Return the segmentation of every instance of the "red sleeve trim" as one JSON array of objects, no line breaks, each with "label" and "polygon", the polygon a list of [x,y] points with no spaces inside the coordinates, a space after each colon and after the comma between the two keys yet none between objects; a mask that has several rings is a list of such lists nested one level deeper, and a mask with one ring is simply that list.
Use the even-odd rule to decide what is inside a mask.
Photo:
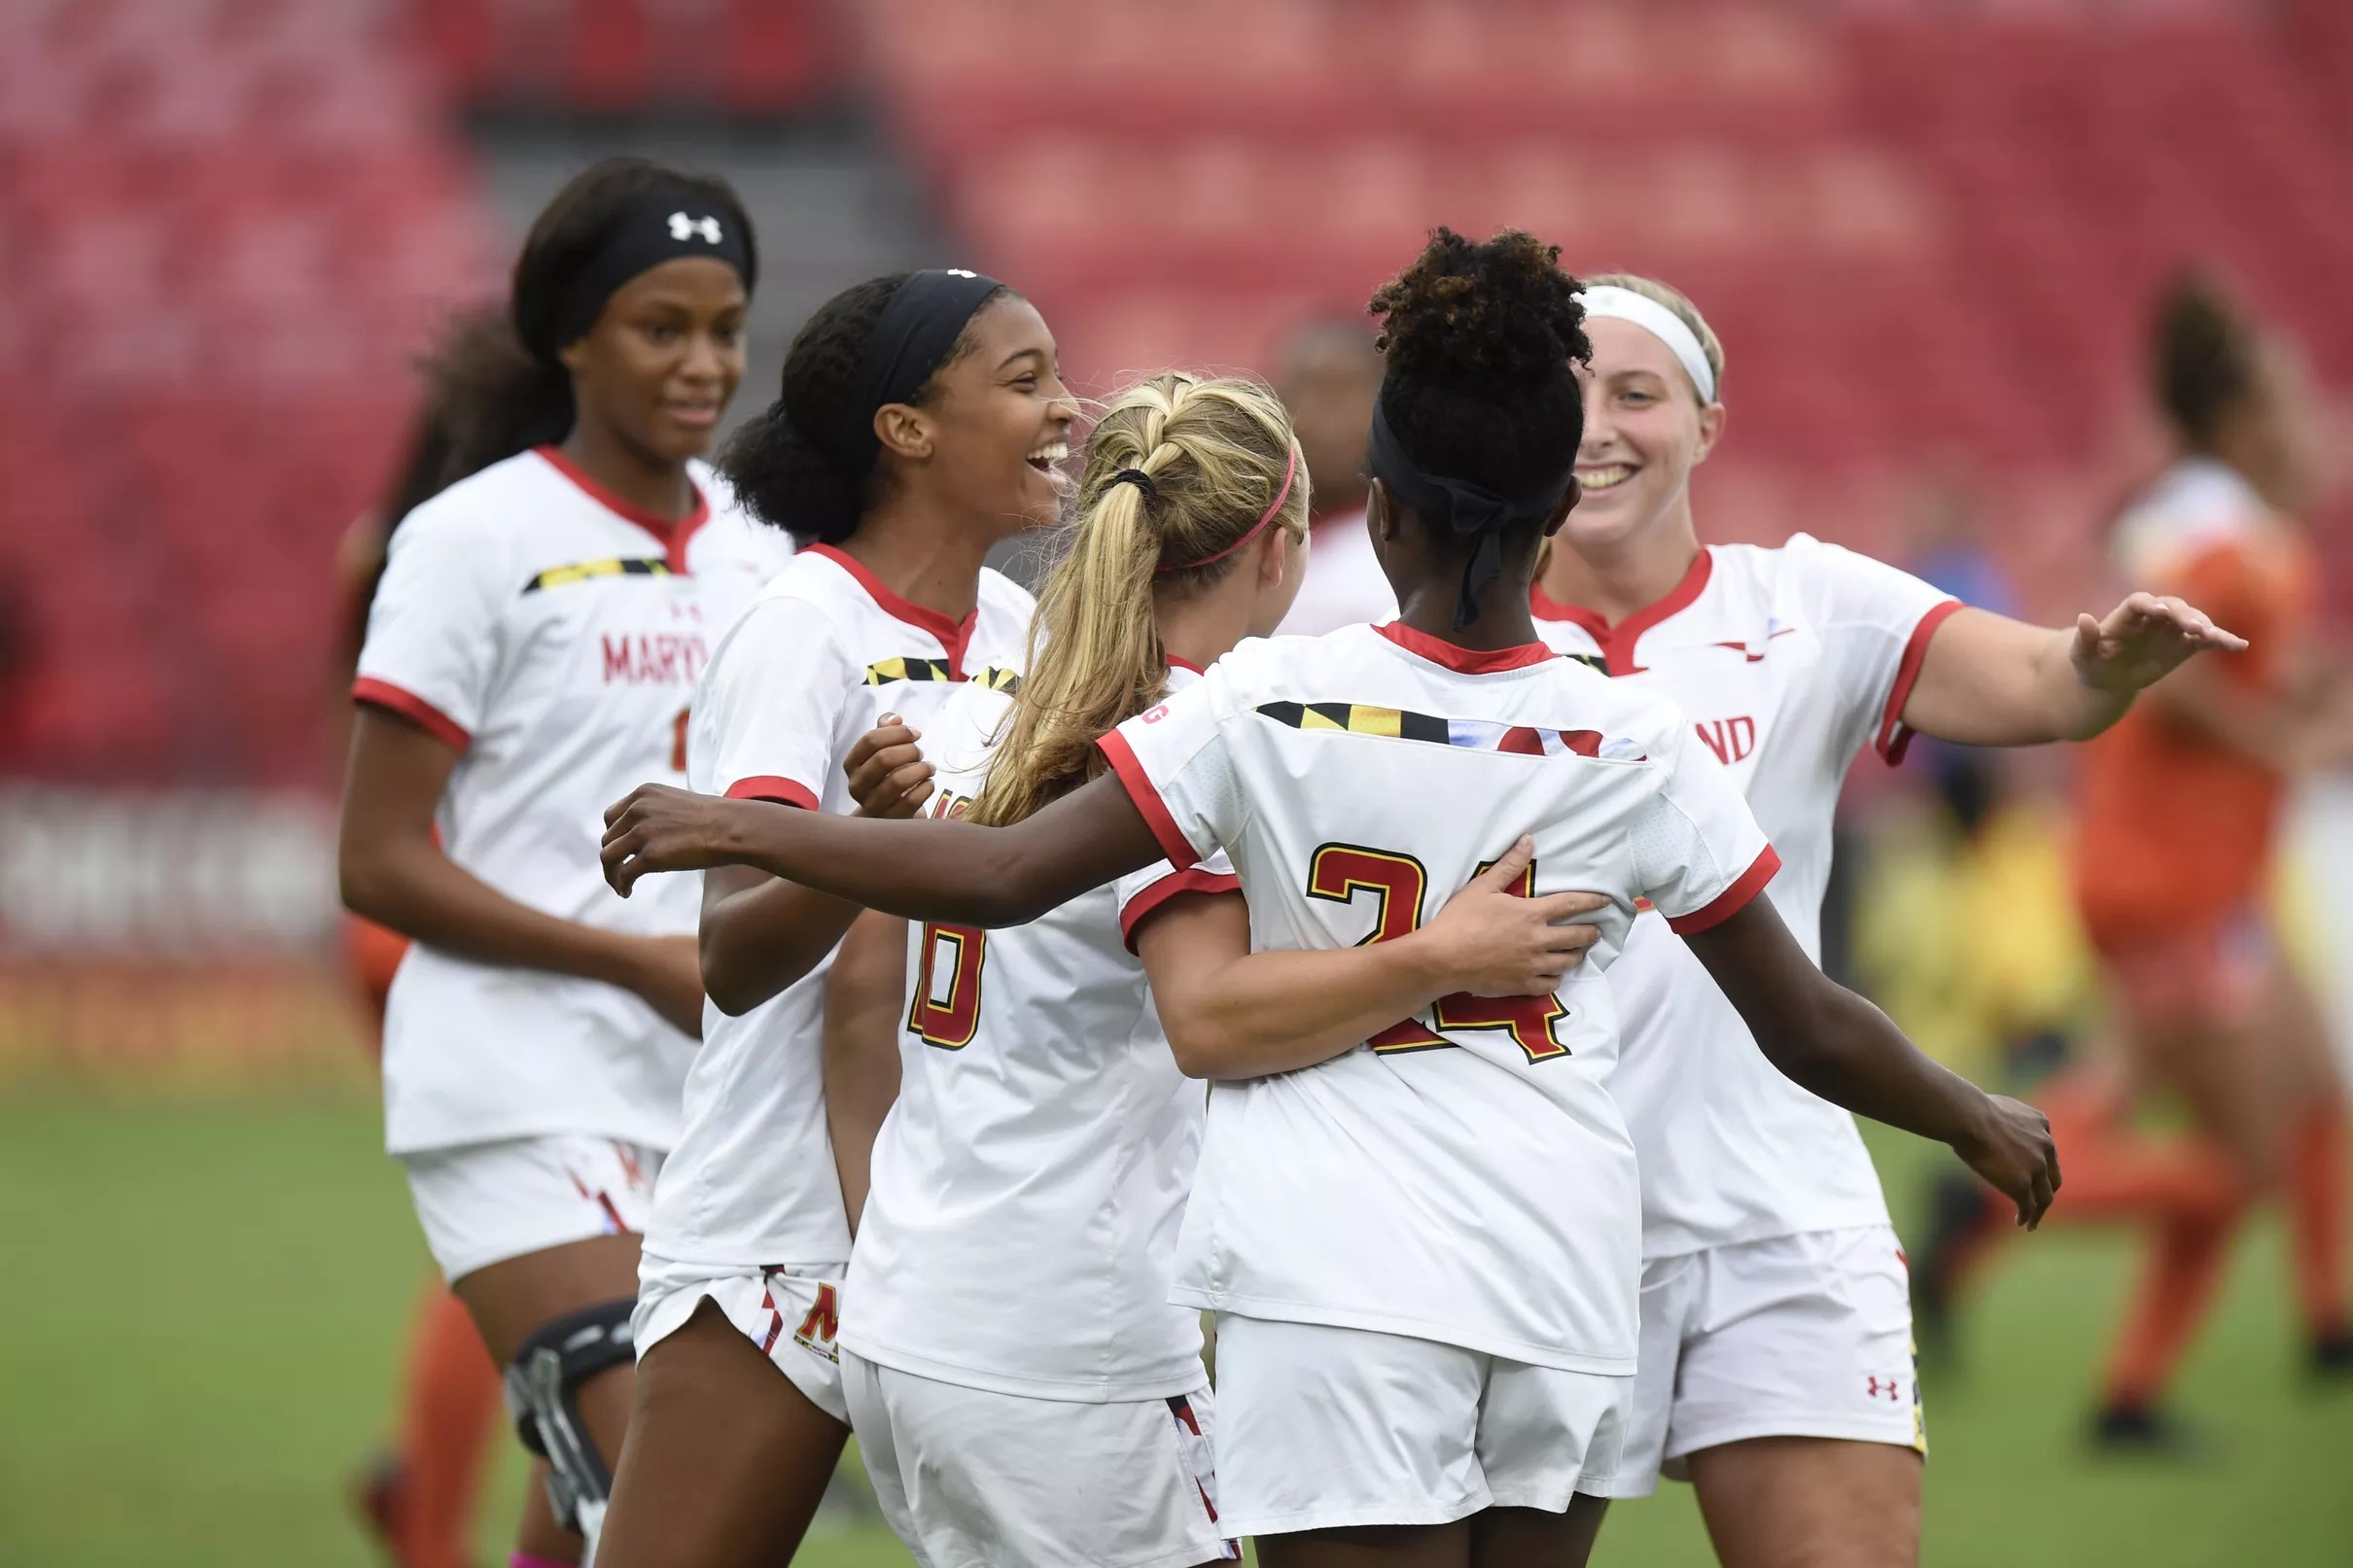
[{"label": "red sleeve trim", "polygon": [[1124,736],[1113,730],[1101,736],[1097,743],[1173,866],[1180,870],[1194,866],[1202,857],[1182,834],[1154,784]]},{"label": "red sleeve trim", "polygon": [[1729,919],[1752,901],[1781,867],[1781,859],[1769,843],[1744,873],[1713,900],[1700,910],[1678,917],[1669,917],[1668,923],[1677,934],[1688,935],[1707,930]]},{"label": "red sleeve trim", "polygon": [[412,722],[459,751],[465,752],[471,746],[471,736],[468,730],[432,704],[404,688],[375,678],[361,678],[354,680],[352,696],[355,701],[379,707]]},{"label": "red sleeve trim", "polygon": [[818,798],[805,786],[791,780],[774,776],[759,776],[740,780],[728,786],[724,793],[727,798],[765,800],[814,811],[820,809]]},{"label": "red sleeve trim", "polygon": [[1174,898],[1190,893],[1215,895],[1241,892],[1238,878],[1230,874],[1210,872],[1196,866],[1189,869],[1173,873],[1153,883],[1130,899],[1119,915],[1123,943],[1132,955],[1136,950],[1135,931],[1144,920]]},{"label": "red sleeve trim", "polygon": [[1926,611],[1916,623],[1906,645],[1875,741],[1876,748],[1890,767],[1901,764],[1913,732],[1902,724],[1902,714],[1917,679],[1933,635],[1945,620],[1964,607],[1959,600],[1946,600]]}]

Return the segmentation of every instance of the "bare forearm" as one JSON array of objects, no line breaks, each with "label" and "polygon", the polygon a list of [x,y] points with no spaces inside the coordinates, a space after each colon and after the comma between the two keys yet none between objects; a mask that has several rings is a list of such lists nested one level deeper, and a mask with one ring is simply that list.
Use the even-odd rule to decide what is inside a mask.
[{"label": "bare forearm", "polygon": [[791,883],[724,868],[711,871],[699,932],[698,951],[706,991],[723,1013],[737,1017],[769,999],[812,971],[833,948],[859,913],[859,906]]},{"label": "bare forearm", "polygon": [[1236,1080],[1296,1070],[1345,1053],[1374,1034],[1418,1013],[1451,989],[1418,933],[1397,941],[1327,952],[1266,951],[1186,976],[1178,994],[1155,993],[1176,1063],[1191,1077]]},{"label": "bare forearm", "polygon": [[845,943],[827,986],[823,1068],[827,1123],[848,1220],[855,1237],[869,1189],[873,1143],[898,1093],[900,1068],[897,1048],[904,990],[905,923],[868,914]]},{"label": "bare forearm", "polygon": [[389,836],[380,842],[351,842],[349,834],[338,858],[341,894],[347,908],[421,944],[483,964],[539,970],[618,983],[634,938],[546,914],[509,898],[452,861],[430,839]]},{"label": "bare forearm", "polygon": [[714,802],[714,857],[720,862],[747,865],[880,912],[904,918],[993,928],[1028,923],[1084,891],[1150,863],[1161,853],[1141,818],[1113,778],[1106,775],[1016,825],[986,828],[956,819],[888,820],[833,816],[754,801]]},{"label": "bare forearm", "polygon": [[2018,715],[2020,733],[2014,738],[1979,743],[2013,746],[2086,741],[2113,726],[2130,708],[2134,694],[2098,690],[2087,684],[2070,655],[2075,638],[2070,631],[2038,629],[2042,640],[2032,662],[2031,697]]},{"label": "bare forearm", "polygon": [[1874,1004],[1825,978],[1812,1019],[1801,1029],[1754,1028],[1760,1048],[1776,1068],[1807,1091],[1859,1115],[1938,1142],[1952,1144],[1967,1138],[1986,1100],[1981,1090],[1927,1057]]}]

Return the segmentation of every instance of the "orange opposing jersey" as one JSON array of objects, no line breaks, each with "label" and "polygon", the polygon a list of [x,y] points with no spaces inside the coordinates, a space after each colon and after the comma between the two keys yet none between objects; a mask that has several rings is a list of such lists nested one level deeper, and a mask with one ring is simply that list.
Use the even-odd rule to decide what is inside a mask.
[{"label": "orange opposing jersey", "polygon": [[[2271,767],[2190,734],[2145,703],[2085,748],[2079,769],[2076,886],[2090,934],[2103,943],[2133,940],[2180,924],[2186,910],[2222,917],[2257,894],[2269,859],[2284,782]],[[2234,471],[2208,459],[2191,459],[2174,467],[2126,511],[2117,528],[2117,561],[2131,586],[2182,596],[2251,644],[2243,653],[2202,655],[2221,661],[2228,681],[2251,692],[2278,692],[2291,678],[2311,628],[2316,576],[2305,543]]]}]

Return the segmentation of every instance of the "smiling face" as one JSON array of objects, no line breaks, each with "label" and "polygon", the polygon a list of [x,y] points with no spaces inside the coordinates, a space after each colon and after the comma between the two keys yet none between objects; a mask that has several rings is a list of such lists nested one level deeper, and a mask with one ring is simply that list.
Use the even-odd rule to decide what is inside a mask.
[{"label": "smiling face", "polygon": [[1666,343],[1639,325],[1612,317],[1588,318],[1585,327],[1594,348],[1590,368],[1580,370],[1586,422],[1575,467],[1583,497],[1563,529],[1563,540],[1580,550],[1617,546],[1687,506],[1690,472],[1706,455],[1722,430],[1722,404],[1701,405],[1695,386]]},{"label": "smiling face", "polygon": [[748,301],[740,275],[725,262],[698,257],[665,261],[629,280],[610,297],[588,332],[562,350],[561,358],[572,374],[579,416],[603,426],[618,442],[657,464],[675,464],[706,452],[745,370],[744,321]]},{"label": "smiling face", "polygon": [[1007,293],[981,309],[966,327],[958,355],[933,375],[922,406],[889,405],[876,416],[887,455],[903,466],[908,481],[922,485],[935,501],[1005,538],[1057,520],[1070,480],[1063,469],[1077,404],[1061,380],[1056,343],[1038,312],[1025,299]]}]

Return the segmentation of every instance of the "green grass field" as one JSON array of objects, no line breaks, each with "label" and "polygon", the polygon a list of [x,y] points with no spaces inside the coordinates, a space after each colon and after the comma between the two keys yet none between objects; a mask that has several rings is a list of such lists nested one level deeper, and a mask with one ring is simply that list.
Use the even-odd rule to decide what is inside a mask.
[{"label": "green grass field", "polygon": [[[374,1109],[340,1098],[113,1098],[18,1090],[0,1111],[0,1563],[21,1568],[357,1568],[370,1560],[340,1498],[344,1476],[378,1435],[423,1255],[396,1168],[378,1153]],[[2019,1248],[1968,1322],[1966,1373],[1929,1385],[1928,1562],[1938,1568],[2170,1568],[2242,1562],[2291,1568],[2353,1563],[2353,1388],[2315,1394],[2300,1382],[2276,1236],[2267,1226],[2250,1237],[2180,1395],[2215,1441],[2212,1457],[2185,1466],[2092,1461],[2076,1441],[2093,1369],[2130,1262],[2123,1238],[2056,1230]],[[1659,1501],[1619,1507],[1604,1532],[1598,1563],[1667,1568],[1711,1561],[1686,1490],[1670,1486]],[[826,1568],[906,1562],[885,1531],[852,1522],[809,1542],[797,1560]],[[484,1563],[501,1563],[520,1470],[509,1450],[480,1531]],[[1901,1203],[1923,1154],[1887,1139],[1881,1164]]]}]

